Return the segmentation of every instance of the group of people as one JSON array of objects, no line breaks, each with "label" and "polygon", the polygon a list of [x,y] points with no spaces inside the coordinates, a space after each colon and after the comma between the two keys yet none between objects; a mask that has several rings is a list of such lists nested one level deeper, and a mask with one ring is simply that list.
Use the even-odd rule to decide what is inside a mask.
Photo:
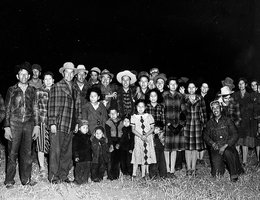
[{"label": "group of people", "polygon": [[[32,153],[36,150],[39,166],[39,173],[41,177],[47,177],[50,182],[54,184],[62,182],[71,183],[68,174],[74,165],[74,183],[79,184],[87,183],[89,179],[95,182],[101,181],[106,173],[109,180],[118,179],[121,173],[135,179],[140,166],[142,178],[148,177],[175,178],[175,171],[181,169],[185,164],[187,176],[197,176],[196,164],[204,161],[204,153],[208,150],[211,162],[212,176],[223,175],[227,166],[231,181],[237,181],[240,174],[244,173],[244,168],[247,164],[247,160],[249,148],[256,148],[258,165],[259,163],[260,145],[259,132],[260,96],[257,80],[251,80],[252,92],[247,91],[247,80],[241,77],[238,82],[239,91],[234,92],[235,85],[230,77],[222,81],[222,87],[217,94],[209,95],[209,83],[205,81],[200,83],[185,77],[168,77],[157,68],[152,68],[149,72],[143,71],[125,70],[117,73],[115,82],[114,75],[108,69],[101,70],[96,66],[89,70],[83,65],[74,66],[73,62],[66,62],[59,70],[63,77],[59,82],[54,83],[54,73],[49,71],[43,73],[43,80],[39,79],[43,69],[39,65],[25,62],[16,66],[16,75],[18,82],[9,88],[4,100],[0,97],[0,121],[4,120],[5,137],[8,141],[8,152],[5,182],[7,188],[13,187],[18,157],[21,184],[33,186],[37,183],[31,179],[32,163]],[[48,171],[45,167],[45,157],[47,157]],[[35,143],[37,148],[32,148]]]}]

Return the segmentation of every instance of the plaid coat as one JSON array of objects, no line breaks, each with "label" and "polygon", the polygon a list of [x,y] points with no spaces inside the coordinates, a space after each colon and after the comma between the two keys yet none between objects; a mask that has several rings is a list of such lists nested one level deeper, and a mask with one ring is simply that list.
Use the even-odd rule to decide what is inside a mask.
[{"label": "plaid coat", "polygon": [[192,104],[187,95],[185,99],[186,101],[187,114],[186,117],[186,126],[184,127],[185,149],[188,150],[201,150],[205,148],[205,145],[202,136],[202,131],[205,126],[207,121],[207,117],[205,101],[204,100],[200,95],[196,95],[194,104],[193,102]]},{"label": "plaid coat", "polygon": [[[173,94],[169,92],[165,92],[164,95],[165,114],[165,118],[166,124],[170,123],[175,127],[179,125],[177,124],[183,124],[186,122],[180,121],[180,114],[183,113],[186,115],[186,107],[183,95],[177,92],[174,93],[176,94]],[[181,131],[178,135],[173,135],[167,125],[166,127],[165,142],[165,151],[169,151],[184,150],[185,148],[185,142],[183,132],[183,128]]]},{"label": "plaid coat", "polygon": [[0,124],[5,117],[5,105],[4,100],[1,94],[0,95]]},{"label": "plaid coat", "polygon": [[76,90],[71,91],[68,85],[63,78],[61,81],[57,83],[51,88],[50,93],[48,107],[48,126],[55,125],[57,126],[57,131],[64,133],[69,133],[73,128],[72,123],[74,127],[74,120],[76,124],[81,118],[81,101],[79,92]]}]

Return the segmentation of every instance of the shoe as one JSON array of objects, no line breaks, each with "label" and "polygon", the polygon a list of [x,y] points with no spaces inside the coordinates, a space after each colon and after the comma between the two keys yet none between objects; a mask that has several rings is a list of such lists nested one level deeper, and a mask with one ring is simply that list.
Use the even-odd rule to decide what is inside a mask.
[{"label": "shoe", "polygon": [[100,179],[99,178],[95,178],[94,180],[93,178],[93,182],[100,182]]},{"label": "shoe", "polygon": [[137,176],[133,175],[132,174],[131,179],[132,181],[136,180]]},{"label": "shoe", "polygon": [[175,168],[175,172],[176,171],[182,170],[182,166],[176,166]]},{"label": "shoe", "polygon": [[14,184],[10,183],[7,183],[6,186],[7,189],[11,189],[14,188]]},{"label": "shoe", "polygon": [[59,184],[60,182],[60,180],[56,179],[55,180],[51,180],[50,183],[53,184]]},{"label": "shoe", "polygon": [[245,167],[246,167],[247,164],[246,163],[242,163],[242,166]]},{"label": "shoe", "polygon": [[62,181],[69,184],[73,182],[74,181],[72,181],[68,178],[67,178],[64,180]]},{"label": "shoe", "polygon": [[232,181],[230,182],[237,182],[238,181],[238,177],[233,178],[229,179]]},{"label": "shoe", "polygon": [[22,185],[24,185],[24,186],[28,185],[29,186],[34,186],[38,183],[36,181],[32,181],[32,180],[28,182]]},{"label": "shoe", "polygon": [[39,176],[42,178],[46,177],[46,173],[45,169],[43,169],[39,171]]},{"label": "shoe", "polygon": [[191,176],[192,174],[192,170],[187,170],[186,172],[186,176]]}]

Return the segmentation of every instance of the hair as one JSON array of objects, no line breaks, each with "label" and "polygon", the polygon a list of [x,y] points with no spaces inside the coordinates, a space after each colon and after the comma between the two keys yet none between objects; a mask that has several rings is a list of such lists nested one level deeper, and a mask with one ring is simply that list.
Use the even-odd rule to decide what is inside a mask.
[{"label": "hair", "polygon": [[107,110],[109,114],[111,110],[116,110],[114,111],[118,112],[118,108],[115,106],[110,106]]},{"label": "hair", "polygon": [[96,86],[94,86],[89,89],[88,90],[86,96],[86,98],[89,102],[90,100],[90,96],[91,92],[93,92],[98,93],[96,94],[100,97],[99,101],[102,100],[101,89]]},{"label": "hair", "polygon": [[136,106],[140,103],[144,103],[145,107],[146,105],[146,101],[143,99],[138,99],[137,101],[136,99],[135,106]]},{"label": "hair", "polygon": [[44,78],[46,75],[50,75],[54,80],[54,74],[50,71],[48,71],[44,73],[43,76]]},{"label": "hair", "polygon": [[258,83],[256,84],[259,85],[259,81],[256,79],[252,79],[250,83],[254,82]]},{"label": "hair", "polygon": [[155,121],[155,122],[154,126],[156,127],[160,127],[158,128],[162,129],[164,128],[164,123],[161,121]]},{"label": "hair", "polygon": [[150,102],[150,95],[153,91],[154,92],[157,94],[157,103],[162,103],[163,102],[163,98],[161,93],[157,88],[153,88],[155,89],[152,89],[148,92],[147,97],[148,102]]},{"label": "hair", "polygon": [[169,77],[166,82],[166,85],[169,85],[170,81],[175,80],[173,81],[177,81],[176,82],[179,86],[179,82],[177,77]]},{"label": "hair", "polygon": [[97,130],[101,130],[103,132],[103,136],[105,134],[105,130],[103,126],[96,126],[94,130],[94,134],[95,134]]},{"label": "hair", "polygon": [[244,81],[245,85],[249,84],[248,83],[247,79],[243,77],[241,77],[240,79],[239,77],[238,84],[240,81]]}]

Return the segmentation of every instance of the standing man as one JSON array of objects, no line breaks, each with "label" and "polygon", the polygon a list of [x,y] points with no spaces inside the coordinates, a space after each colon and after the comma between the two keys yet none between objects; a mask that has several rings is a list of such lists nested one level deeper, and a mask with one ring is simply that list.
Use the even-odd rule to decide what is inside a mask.
[{"label": "standing man", "polygon": [[210,146],[211,158],[211,173],[214,178],[217,175],[224,175],[225,169],[225,164],[230,174],[230,179],[233,183],[237,181],[239,175],[244,173],[243,169],[240,162],[238,153],[235,147],[235,145],[238,140],[238,135],[237,130],[234,123],[230,118],[223,116],[221,112],[222,110],[221,106],[219,101],[214,101],[209,104],[213,113],[214,117],[207,122],[205,131],[204,132],[204,139],[206,143]]},{"label": "standing man", "polygon": [[50,127],[51,132],[50,135],[49,170],[48,178],[50,182],[56,184],[62,181],[69,183],[70,181],[67,176],[72,165],[72,141],[73,131],[77,131],[77,125],[78,121],[81,117],[81,104],[80,95],[78,91],[73,89],[72,84],[72,80],[75,74],[76,70],[72,62],[66,62],[58,71],[63,75],[63,79],[57,83],[51,88],[50,93],[48,108],[48,124]]},{"label": "standing man", "polygon": [[31,65],[27,62],[17,65],[17,75],[18,83],[8,89],[5,102],[6,108],[6,118],[4,126],[5,132],[5,137],[8,141],[8,155],[6,175],[4,183],[6,186],[6,188],[12,188],[15,182],[14,179],[16,172],[16,167],[18,155],[19,155],[19,167],[21,183],[24,185],[28,185],[32,186],[37,183],[31,180],[32,162],[31,151],[32,139],[36,139],[39,133],[40,129],[37,118],[37,106],[35,98],[35,89],[27,83],[30,77]]},{"label": "standing man", "polygon": [[84,65],[78,65],[76,71],[76,77],[73,84],[73,88],[74,88],[80,93],[81,99],[81,104],[83,105],[85,104],[87,100],[86,99],[87,92],[89,88],[89,86],[87,82],[86,78],[88,74],[88,70],[86,70]]},{"label": "standing man", "polygon": [[33,64],[31,68],[32,70],[33,75],[31,80],[29,80],[29,85],[35,87],[37,89],[42,87],[43,85],[43,83],[41,79],[39,78],[41,74],[42,69],[40,65],[38,64]]}]

